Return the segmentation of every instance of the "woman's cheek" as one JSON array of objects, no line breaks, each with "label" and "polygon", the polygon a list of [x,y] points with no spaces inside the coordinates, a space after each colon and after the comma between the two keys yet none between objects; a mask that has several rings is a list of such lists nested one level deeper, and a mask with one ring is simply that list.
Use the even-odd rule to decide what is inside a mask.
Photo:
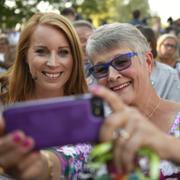
[{"label": "woman's cheek", "polygon": [[131,68],[128,68],[122,71],[121,72],[122,76],[126,77],[131,78],[135,75],[135,69]]},{"label": "woman's cheek", "polygon": [[98,84],[105,86],[106,86],[108,81],[107,82],[107,78],[104,78],[97,80]]}]

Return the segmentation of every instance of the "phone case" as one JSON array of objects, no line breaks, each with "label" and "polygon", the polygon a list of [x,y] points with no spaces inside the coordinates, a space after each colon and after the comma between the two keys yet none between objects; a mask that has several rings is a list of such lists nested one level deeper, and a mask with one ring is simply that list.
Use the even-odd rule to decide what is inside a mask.
[{"label": "phone case", "polygon": [[35,149],[40,149],[48,147],[88,142],[97,142],[99,135],[99,130],[104,118],[104,109],[103,102],[100,98],[96,97],[92,97],[89,93],[85,95],[77,96],[73,96],[43,100],[33,101],[15,104],[8,107],[3,111],[3,115],[5,119],[5,132],[8,133],[13,131],[19,129],[25,132],[25,134],[31,136],[35,141]]}]

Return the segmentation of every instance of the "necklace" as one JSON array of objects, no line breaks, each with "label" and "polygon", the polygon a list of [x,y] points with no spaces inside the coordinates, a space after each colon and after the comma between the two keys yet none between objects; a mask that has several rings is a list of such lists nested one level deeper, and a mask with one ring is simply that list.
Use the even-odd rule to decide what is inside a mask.
[{"label": "necklace", "polygon": [[161,102],[161,99],[159,99],[158,103],[156,105],[152,110],[152,111],[146,116],[150,119],[152,116],[156,111],[159,107]]}]

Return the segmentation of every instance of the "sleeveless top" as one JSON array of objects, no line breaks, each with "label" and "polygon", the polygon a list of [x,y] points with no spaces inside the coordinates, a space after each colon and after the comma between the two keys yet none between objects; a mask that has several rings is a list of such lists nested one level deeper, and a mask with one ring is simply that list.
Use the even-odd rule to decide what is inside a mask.
[{"label": "sleeveless top", "polygon": [[[177,174],[179,174],[175,177],[179,177],[180,175],[180,166],[177,166],[169,161],[164,160],[161,162],[161,166],[160,166],[162,174],[166,177],[167,176],[171,176]],[[180,112],[179,112],[176,117],[169,132],[169,134],[170,134],[180,139]]]}]

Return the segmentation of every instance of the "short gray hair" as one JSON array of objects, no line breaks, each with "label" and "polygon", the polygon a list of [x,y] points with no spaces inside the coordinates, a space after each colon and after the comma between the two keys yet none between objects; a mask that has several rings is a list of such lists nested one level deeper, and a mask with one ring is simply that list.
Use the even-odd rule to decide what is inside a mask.
[{"label": "short gray hair", "polygon": [[97,54],[109,51],[118,48],[129,48],[133,51],[138,53],[143,54],[146,52],[151,50],[149,44],[143,34],[134,26],[130,24],[126,23],[113,23],[111,24],[107,24],[100,27],[95,30],[89,38],[86,47],[87,53],[89,57],[90,61],[93,55],[93,54]]}]

